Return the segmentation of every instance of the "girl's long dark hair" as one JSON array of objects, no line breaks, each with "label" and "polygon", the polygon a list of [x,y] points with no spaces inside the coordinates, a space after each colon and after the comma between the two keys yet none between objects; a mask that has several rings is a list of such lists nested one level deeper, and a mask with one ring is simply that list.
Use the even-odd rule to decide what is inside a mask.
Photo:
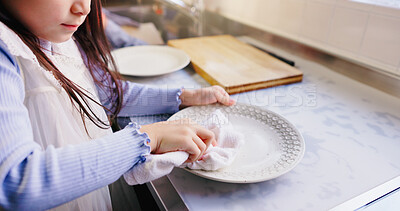
[{"label": "girl's long dark hair", "polygon": [[[100,0],[91,0],[91,10],[83,24],[78,29],[74,34],[74,38],[85,55],[86,61],[85,61],[97,87],[110,94],[108,96],[113,103],[111,108],[107,109],[110,114],[111,119],[115,118],[121,109],[123,100],[122,88],[120,75],[115,71],[111,71],[110,66],[116,71],[116,65],[110,53],[110,47],[105,35],[103,27],[101,10],[102,6]],[[35,55],[42,66],[53,74],[56,79],[58,80],[62,87],[68,94],[72,103],[79,111],[86,129],[85,118],[87,118],[97,126],[104,129],[110,127],[110,123],[102,121],[93,111],[87,102],[90,100],[101,106],[103,106],[87,94],[89,93],[64,76],[46,55],[42,50],[39,38],[31,32],[10,13],[2,3],[0,3],[0,21],[2,22],[15,32],[32,51]],[[96,73],[96,71],[101,71],[101,74]],[[103,75],[102,79],[97,75]]]}]

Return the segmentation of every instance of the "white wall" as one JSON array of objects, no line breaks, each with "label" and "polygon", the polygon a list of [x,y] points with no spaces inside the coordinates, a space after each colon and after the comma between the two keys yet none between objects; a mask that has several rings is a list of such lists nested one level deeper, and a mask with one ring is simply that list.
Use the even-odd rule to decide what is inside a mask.
[{"label": "white wall", "polygon": [[291,39],[320,49],[342,57],[380,69],[396,76],[400,76],[400,10],[355,2],[347,0],[204,0],[206,9],[217,12],[229,18]]}]

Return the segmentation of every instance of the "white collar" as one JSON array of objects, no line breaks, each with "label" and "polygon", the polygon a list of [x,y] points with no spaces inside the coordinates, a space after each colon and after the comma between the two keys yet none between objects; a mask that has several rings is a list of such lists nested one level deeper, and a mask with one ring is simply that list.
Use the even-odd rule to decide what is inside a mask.
[{"label": "white collar", "polygon": [[7,47],[7,48],[12,55],[17,56],[23,57],[23,58],[37,61],[36,57],[31,50],[20,38],[14,31],[7,27],[4,23],[0,22],[0,39],[4,42]]}]

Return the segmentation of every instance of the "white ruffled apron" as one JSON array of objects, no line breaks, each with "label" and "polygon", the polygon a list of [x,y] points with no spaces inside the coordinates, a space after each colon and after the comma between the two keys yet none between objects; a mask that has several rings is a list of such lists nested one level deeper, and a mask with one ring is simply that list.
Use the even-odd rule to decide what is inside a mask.
[{"label": "white ruffled apron", "polygon": [[[35,141],[41,145],[43,149],[50,145],[56,146],[56,148],[91,140],[112,133],[111,129],[102,129],[98,127],[86,118],[86,125],[89,135],[87,134],[79,112],[72,104],[67,94],[52,74],[41,66],[32,52],[13,31],[0,22],[0,39],[4,41],[12,55],[16,58],[24,80],[26,93],[24,103],[28,110],[33,131]],[[52,43],[52,53],[47,53],[47,55],[62,73],[77,84],[91,93],[90,96],[99,101],[97,92],[92,78],[88,70],[74,41],[71,39],[64,43],[56,44]],[[106,186],[67,203],[50,210],[65,211],[91,211],[112,210],[110,197],[108,187]],[[107,117],[103,108],[88,100],[90,106],[96,115],[104,121],[107,121]]]}]

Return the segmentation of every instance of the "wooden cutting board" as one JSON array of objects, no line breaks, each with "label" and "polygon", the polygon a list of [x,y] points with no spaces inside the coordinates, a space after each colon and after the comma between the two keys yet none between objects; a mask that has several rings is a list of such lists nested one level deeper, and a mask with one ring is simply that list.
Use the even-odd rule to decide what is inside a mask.
[{"label": "wooden cutting board", "polygon": [[168,45],[181,49],[187,53],[191,58],[191,64],[196,72],[212,85],[220,85],[230,94],[238,93],[258,89],[286,84],[302,81],[302,72],[295,68],[281,61],[258,49],[240,41],[232,36],[228,35],[220,35],[216,36],[202,37],[172,40],[168,41]]}]

